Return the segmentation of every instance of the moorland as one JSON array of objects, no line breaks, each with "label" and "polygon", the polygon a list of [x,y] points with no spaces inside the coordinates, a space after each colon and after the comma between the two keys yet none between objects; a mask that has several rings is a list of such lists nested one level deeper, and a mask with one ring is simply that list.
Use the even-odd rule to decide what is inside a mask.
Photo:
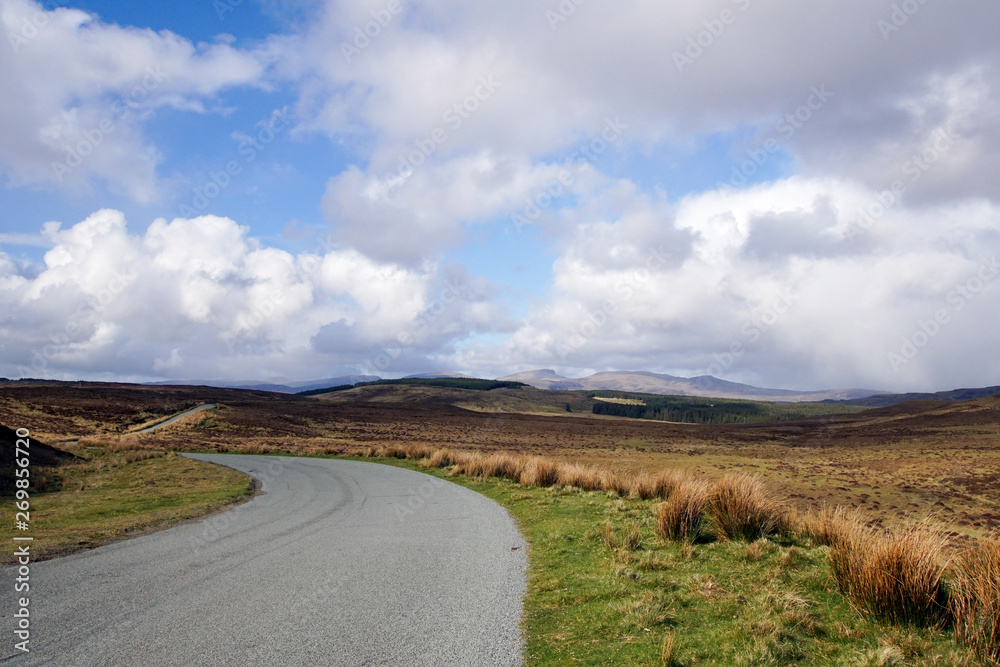
[{"label": "moorland", "polygon": [[[457,449],[541,455],[624,471],[680,469],[711,478],[738,471],[759,474],[785,502],[801,510],[829,505],[849,505],[888,519],[931,515],[958,532],[973,534],[1000,528],[1000,396],[961,402],[915,401],[873,409],[830,407],[842,412],[798,419],[740,424],[693,424],[594,415],[596,398],[586,392],[548,391],[525,387],[486,391],[423,385],[374,385],[310,396],[202,387],[173,387],[83,383],[20,382],[0,384],[0,412],[11,429],[27,424],[36,438],[51,444],[128,437],[160,450],[337,454],[372,445],[422,445]],[[215,403],[216,409],[198,413],[149,436],[128,436],[130,432],[201,403]]]},{"label": "moorland", "polygon": [[[844,404],[776,404],[584,391],[549,391],[511,384],[384,382],[300,395],[217,388],[19,381],[0,383],[0,413],[9,428],[31,428],[34,450],[43,453],[32,491],[39,518],[39,556],[51,557],[197,517],[251,496],[253,485],[232,472],[175,455],[184,451],[359,457],[448,477],[497,499],[516,517],[530,545],[529,585],[523,620],[529,664],[754,665],[987,665],[1000,656],[998,605],[1000,550],[995,533],[1000,523],[1000,396],[964,401],[917,400],[881,407]],[[216,407],[185,416],[152,433],[137,432],[205,403]],[[636,418],[604,414],[654,406]]]}]

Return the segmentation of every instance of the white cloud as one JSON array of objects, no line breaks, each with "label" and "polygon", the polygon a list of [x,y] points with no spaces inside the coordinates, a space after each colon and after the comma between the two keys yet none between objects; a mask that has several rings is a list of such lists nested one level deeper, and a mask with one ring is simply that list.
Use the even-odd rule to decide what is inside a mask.
[{"label": "white cloud", "polygon": [[543,191],[547,185],[564,182],[566,194],[580,191],[583,183],[594,181],[593,176],[569,165],[533,163],[525,159],[508,156],[497,157],[486,151],[433,164],[407,165],[404,169],[382,174],[366,174],[354,166],[330,180],[323,201],[323,210],[341,241],[373,257],[413,263],[436,257],[443,248],[457,245],[464,239],[464,225],[485,222],[497,216],[508,216],[524,208],[537,191]]},{"label": "white cloud", "polygon": [[0,27],[9,44],[0,49],[0,124],[5,128],[0,140],[0,169],[15,184],[87,190],[95,178],[108,184],[111,190],[145,202],[159,195],[157,168],[162,151],[143,135],[143,119],[162,106],[204,112],[204,102],[229,87],[260,84],[266,55],[242,52],[223,42],[196,45],[172,33],[104,24],[85,12],[64,7],[48,11],[30,0],[0,0]]},{"label": "white cloud", "polygon": [[[0,54],[1,168],[15,185],[55,183],[52,164],[110,118],[115,123],[79,167],[63,174],[63,188],[85,188],[96,178],[142,202],[156,197],[162,150],[143,134],[144,118],[164,106],[201,112],[230,86],[263,86],[265,68],[288,81],[297,93],[295,139],[326,135],[350,165],[329,179],[320,206],[332,229],[333,247],[297,255],[266,246],[231,219],[158,220],[141,236],[130,235],[120,212],[102,211],[68,229],[46,228],[52,247],[40,268],[0,255],[7,357],[23,365],[37,352],[47,372],[71,374],[112,368],[136,375],[312,375],[326,363],[341,367],[371,362],[380,373],[435,367],[501,372],[535,365],[585,371],[629,367],[718,374],[768,384],[938,388],[954,384],[993,383],[999,369],[991,356],[999,283],[987,282],[969,299],[960,292],[1000,246],[1000,52],[995,48],[999,5],[924,3],[913,17],[895,18],[893,0],[814,3],[744,0],[601,3],[474,3],[440,0],[407,1],[346,56],[343,48],[388,5],[382,0],[326,0],[298,33],[272,38],[251,54],[222,40],[197,46],[173,34],[106,25],[78,10],[54,9],[30,40]],[[463,267],[440,264],[475,225],[502,225],[535,206],[531,221],[555,251],[549,294],[539,298],[521,324],[509,321],[496,288]],[[768,137],[775,140],[770,182],[736,191],[692,192],[675,202],[659,191],[692,189],[658,173],[660,154],[702,154],[712,168],[729,159],[738,165]],[[570,155],[576,145],[600,137],[613,118],[628,126],[600,159]],[[0,0],[4,28],[15,33],[40,9],[27,0]],[[890,354],[906,352],[921,330],[928,341],[893,369]],[[140,87],[127,116],[115,117],[114,102]],[[572,176],[553,201],[538,198],[568,170]],[[928,322],[943,308],[949,321],[928,335]],[[476,339],[474,333],[510,334],[501,344]]]},{"label": "white cloud", "polygon": [[[621,116],[633,125],[628,140],[637,144],[684,143],[693,135],[758,125],[768,128],[806,102],[815,85],[833,93],[821,113],[787,143],[786,151],[806,153],[814,170],[823,170],[822,151],[838,153],[835,169],[852,172],[859,157],[858,175],[875,172],[868,163],[873,146],[894,144],[898,151],[887,160],[896,167],[937,127],[951,122],[970,143],[967,170],[990,163],[996,138],[984,125],[996,126],[997,54],[994,29],[1000,9],[986,2],[954,8],[928,2],[902,29],[885,40],[878,21],[892,19],[893,2],[856,0],[810,6],[790,0],[768,3],[740,0],[696,6],[680,2],[585,3],[553,28],[546,12],[560,12],[559,3],[514,2],[477,4],[440,0],[409,4],[349,63],[340,49],[383,3],[331,0],[310,30],[296,41],[286,72],[306,83],[299,111],[306,124],[341,138],[361,130],[370,143],[359,147],[377,163],[389,162],[399,150],[442,124],[442,115],[473,90],[481,76],[492,75],[504,85],[478,108],[442,150],[446,154],[485,150],[543,157],[599,130],[607,116]],[[679,72],[674,58],[698,38],[706,44],[691,64]],[[996,196],[996,182],[983,176],[972,194]],[[716,25],[723,10],[733,19],[716,35],[703,32]]]},{"label": "white cloud", "polygon": [[[924,389],[968,383],[991,384],[996,378],[996,362],[987,358],[1000,317],[1000,275],[978,276],[1000,253],[1000,208],[984,201],[941,205],[928,210],[896,208],[867,230],[857,227],[857,209],[876,198],[876,192],[834,180],[797,178],[737,193],[718,191],[684,199],[670,213],[652,208],[581,228],[554,269],[554,288],[503,345],[474,347],[456,362],[462,368],[556,367],[575,372],[613,368],[655,369],[692,374],[708,373],[752,381],[813,388],[826,385]],[[672,228],[693,233],[692,251],[686,254],[680,236],[668,247],[681,252],[665,259],[635,230],[634,218],[660,219],[661,235]],[[906,343],[942,310],[947,320],[911,358],[901,352]],[[788,227],[784,238],[769,238],[764,260],[753,250],[757,234],[775,235],[775,220]]]},{"label": "white cloud", "polygon": [[[296,256],[264,246],[234,221],[209,215],[195,219],[155,220],[142,236],[130,235],[122,213],[104,209],[66,230],[51,224],[45,231],[53,246],[45,255],[45,265],[30,273],[0,253],[0,327],[6,340],[0,373],[10,376],[69,377],[110,372],[126,377],[265,377],[269,374],[315,375],[357,370],[368,359],[377,356],[386,343],[398,344],[399,334],[409,333],[404,346],[428,346],[427,341],[447,342],[490,327],[503,317],[489,302],[489,289],[479,281],[431,263],[417,270],[372,260],[353,250],[335,248]],[[351,340],[330,339],[328,326],[337,324],[352,335]],[[452,296],[441,297],[444,282],[454,285]],[[350,360],[337,350],[354,345]]]}]

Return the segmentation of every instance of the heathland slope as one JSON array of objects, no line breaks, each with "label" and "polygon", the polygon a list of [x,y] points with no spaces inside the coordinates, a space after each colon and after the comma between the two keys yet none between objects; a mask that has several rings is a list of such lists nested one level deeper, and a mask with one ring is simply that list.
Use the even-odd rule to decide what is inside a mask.
[{"label": "heathland slope", "polygon": [[317,395],[318,400],[334,403],[360,403],[414,405],[448,405],[473,411],[482,412],[574,414],[591,414],[595,400],[580,392],[542,390],[527,386],[515,388],[501,388],[483,391],[458,388],[395,384],[380,385],[366,385],[347,390]]},{"label": "heathland slope", "polygon": [[529,401],[527,413],[500,412],[493,401],[516,400],[491,392],[456,393],[453,402],[488,400],[492,403],[466,409],[441,400],[442,392],[427,393],[428,400],[412,400],[414,387],[401,394],[390,386],[357,389],[325,399],[201,387],[165,388],[69,383],[11,383],[0,386],[0,408],[9,426],[25,426],[45,441],[119,435],[138,425],[204,402],[220,406],[198,414],[196,418],[142,438],[151,448],[203,451],[338,453],[360,446],[420,444],[464,450],[537,454],[631,471],[679,468],[711,476],[739,470],[761,473],[787,502],[801,508],[832,504],[852,505],[884,517],[934,513],[960,531],[1000,527],[1000,397],[957,403],[932,401],[903,404],[854,414],[827,415],[796,421],[748,424],[680,424],[566,412],[563,400],[548,405],[548,413]]},{"label": "heathland slope", "polygon": [[582,378],[569,378],[558,375],[552,370],[545,369],[511,375],[498,379],[523,382],[542,389],[599,391],[607,390],[642,393],[790,402],[834,400],[847,400],[869,396],[878,392],[861,389],[802,391],[765,388],[723,380],[707,375],[690,378],[640,371],[623,371],[601,372]]}]

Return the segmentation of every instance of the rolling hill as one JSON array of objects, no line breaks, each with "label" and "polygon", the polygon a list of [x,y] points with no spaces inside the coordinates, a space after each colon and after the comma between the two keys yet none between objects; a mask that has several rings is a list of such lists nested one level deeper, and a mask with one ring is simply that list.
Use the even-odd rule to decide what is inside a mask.
[{"label": "rolling hill", "polygon": [[625,372],[600,372],[584,378],[569,378],[561,376],[548,369],[544,369],[516,374],[497,379],[523,382],[542,389],[600,391],[616,391],[639,393],[755,400],[781,402],[815,402],[827,400],[852,400],[871,396],[880,392],[861,389],[802,391],[762,388],[723,380],[710,376],[687,378],[641,371]]}]

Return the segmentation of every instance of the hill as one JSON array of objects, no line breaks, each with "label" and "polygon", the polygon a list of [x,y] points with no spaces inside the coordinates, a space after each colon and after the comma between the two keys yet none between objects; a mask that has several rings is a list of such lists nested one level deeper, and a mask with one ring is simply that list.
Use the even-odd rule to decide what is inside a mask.
[{"label": "hill", "polygon": [[938,401],[955,402],[968,401],[1000,395],[1000,386],[994,386],[983,388],[969,388],[930,393],[882,394],[846,401],[854,405],[873,407],[882,407],[895,405],[906,402],[917,401]]},{"label": "hill", "polygon": [[804,391],[763,388],[722,380],[708,375],[691,378],[687,378],[641,371],[623,372],[619,371],[601,372],[582,378],[565,378],[548,369],[544,369],[511,375],[498,379],[523,382],[542,389],[598,391],[615,391],[638,393],[754,400],[780,402],[817,402],[827,400],[848,400],[870,396],[878,392],[861,389]]},{"label": "hill", "polygon": [[81,438],[117,437],[140,425],[209,401],[219,406],[173,428],[163,429],[139,444],[160,450],[320,454],[343,453],[370,446],[421,445],[479,451],[536,454],[631,471],[676,468],[712,475],[741,470],[763,475],[798,509],[845,503],[889,518],[934,511],[959,530],[1000,529],[1000,396],[964,402],[914,401],[847,414],[814,416],[802,420],[728,424],[712,423],[693,424],[592,415],[594,400],[585,392],[548,392],[530,387],[479,391],[420,386],[376,385],[315,397],[200,387],[160,387],[99,383],[20,382],[0,384],[0,413],[6,426],[26,426],[46,443]]},{"label": "hill", "polygon": [[543,390],[528,386],[516,387],[502,387],[486,391],[454,387],[404,383],[378,383],[358,386],[352,389],[317,395],[317,399],[332,403],[371,404],[397,404],[403,406],[451,406],[477,412],[535,414],[582,414],[590,416],[596,401],[583,393]]}]

